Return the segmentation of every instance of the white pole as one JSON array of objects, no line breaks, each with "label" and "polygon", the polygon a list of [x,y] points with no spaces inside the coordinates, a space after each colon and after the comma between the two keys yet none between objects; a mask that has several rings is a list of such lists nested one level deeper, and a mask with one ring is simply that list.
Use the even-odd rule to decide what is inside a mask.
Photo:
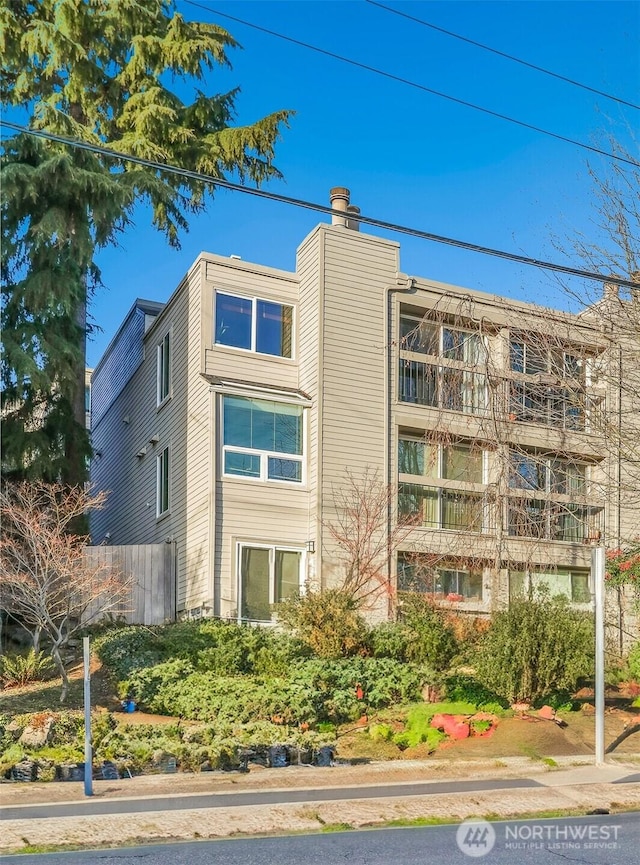
[{"label": "white pole", "polygon": [[84,792],[86,796],[93,796],[92,761],[91,720],[90,670],[90,660],[89,637],[85,636],[83,639],[84,661],[84,709],[85,731],[84,754],[85,758],[84,767]]},{"label": "white pole", "polygon": [[604,648],[605,629],[604,624],[605,588],[605,547],[599,546],[592,551],[592,577],[594,589],[595,613],[595,764],[600,767],[605,761],[604,732],[604,713],[605,709],[604,676],[605,659]]}]

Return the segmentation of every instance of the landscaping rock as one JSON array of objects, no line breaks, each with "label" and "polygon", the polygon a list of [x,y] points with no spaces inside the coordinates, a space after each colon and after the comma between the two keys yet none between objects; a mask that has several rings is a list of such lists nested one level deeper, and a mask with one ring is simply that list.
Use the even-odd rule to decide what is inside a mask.
[{"label": "landscaping rock", "polygon": [[33,723],[24,728],[19,738],[19,743],[30,749],[38,749],[43,747],[51,741],[55,721],[54,717],[50,716],[43,720],[39,719],[37,723]]},{"label": "landscaping rock", "polygon": [[323,746],[319,748],[314,761],[316,766],[321,767],[328,767],[332,765],[334,752],[334,748],[331,746]]},{"label": "landscaping rock", "polygon": [[31,760],[24,760],[12,766],[11,773],[11,779],[15,781],[26,782],[32,782],[36,780],[37,774],[37,766],[35,762]]},{"label": "landscaping rock", "polygon": [[23,730],[24,726],[16,721],[14,720],[9,723],[6,728],[6,732],[12,736],[15,741],[19,740]]},{"label": "landscaping rock", "polygon": [[73,782],[84,781],[85,768],[84,763],[74,763],[72,764],[62,764],[59,768],[61,781],[66,781]]},{"label": "landscaping rock", "polygon": [[543,705],[538,711],[538,717],[548,720],[555,720],[556,715],[556,711],[552,707],[548,705]]},{"label": "landscaping rock", "polygon": [[269,756],[269,766],[273,768],[279,768],[286,767],[289,763],[289,755],[286,746],[282,745],[275,745],[270,747],[268,752]]},{"label": "landscaping rock", "polygon": [[470,733],[470,726],[463,716],[454,716],[450,714],[439,713],[434,716],[431,721],[431,726],[437,729],[442,730],[445,734],[454,739],[464,739],[469,737]]},{"label": "landscaping rock", "polygon": [[100,770],[100,778],[103,780],[119,780],[119,773],[116,764],[111,761],[103,761]]}]

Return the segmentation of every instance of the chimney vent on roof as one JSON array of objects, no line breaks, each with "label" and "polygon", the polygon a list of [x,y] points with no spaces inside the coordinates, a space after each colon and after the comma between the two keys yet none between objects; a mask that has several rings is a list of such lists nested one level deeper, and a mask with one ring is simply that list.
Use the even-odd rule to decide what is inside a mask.
[{"label": "chimney vent on roof", "polygon": [[353,205],[348,205],[347,209],[348,217],[346,222],[347,228],[348,228],[354,231],[359,231],[360,227],[360,222],[357,218],[360,214],[360,207]]},{"label": "chimney vent on roof", "polygon": [[338,225],[346,228],[348,224],[347,213],[349,208],[350,194],[350,189],[343,187],[335,187],[330,190],[330,203],[333,210],[340,211],[346,215],[332,214],[332,225]]}]

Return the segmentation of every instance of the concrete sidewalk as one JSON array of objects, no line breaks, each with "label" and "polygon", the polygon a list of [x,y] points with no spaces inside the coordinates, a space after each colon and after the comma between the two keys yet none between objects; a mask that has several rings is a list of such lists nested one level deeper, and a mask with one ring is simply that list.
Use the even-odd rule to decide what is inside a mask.
[{"label": "concrete sidewalk", "polygon": [[94,782],[95,797],[83,797],[81,783],[0,784],[0,800],[2,824],[2,854],[27,849],[29,845],[67,845],[98,846],[137,840],[172,840],[297,831],[319,831],[336,824],[345,828],[381,825],[395,820],[405,824],[427,819],[453,821],[471,816],[511,817],[552,811],[563,813],[605,808],[611,810],[640,809],[640,765],[636,762],[613,762],[601,767],[558,757],[558,769],[522,757],[495,761],[398,761],[317,769],[302,766],[283,769],[253,769],[247,774],[228,773],[146,776],[115,782]]}]

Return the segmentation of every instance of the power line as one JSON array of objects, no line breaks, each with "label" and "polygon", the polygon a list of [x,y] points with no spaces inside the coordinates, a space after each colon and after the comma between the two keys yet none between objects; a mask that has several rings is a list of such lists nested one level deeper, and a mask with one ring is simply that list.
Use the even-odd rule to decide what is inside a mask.
[{"label": "power line", "polygon": [[533,131],[627,164],[638,167],[639,163],[631,159],[576,140],[500,113],[484,107],[450,95],[405,78],[319,47],[228,14],[217,11],[192,0],[181,0],[186,4],[199,8],[240,24],[339,61],[447,100]]},{"label": "power line", "polygon": [[385,5],[375,0],[364,0],[369,4],[424,26],[482,49],[575,86],[632,108],[640,110],[640,105],[634,103],[572,79],[489,46],[436,25],[394,8]]},{"label": "power line", "polygon": [[[345,214],[328,206],[252,187],[248,187],[228,180],[199,172],[131,155],[105,147],[47,132],[26,127],[3,119],[0,124],[19,133],[25,134],[143,166],[159,171],[273,201],[344,218]],[[435,234],[418,229],[359,214],[349,216],[355,221],[386,230],[463,249],[471,252],[492,256],[522,264],[595,281],[612,281],[622,287],[638,290],[638,284],[629,280],[571,267]]]}]

